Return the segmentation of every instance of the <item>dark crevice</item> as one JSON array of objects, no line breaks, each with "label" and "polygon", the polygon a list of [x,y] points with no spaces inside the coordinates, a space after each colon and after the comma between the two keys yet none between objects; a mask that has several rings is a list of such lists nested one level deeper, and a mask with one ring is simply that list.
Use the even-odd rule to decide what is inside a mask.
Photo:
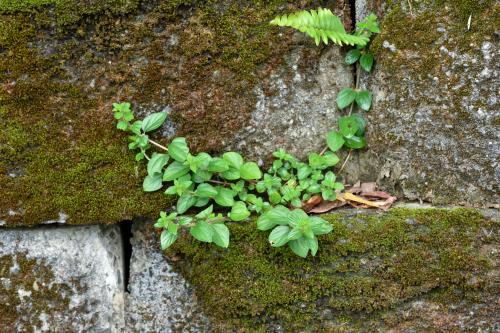
[{"label": "dark crevice", "polygon": [[123,247],[123,255],[124,289],[125,292],[129,292],[128,287],[130,275],[130,268],[132,253],[132,245],[130,241],[133,235],[132,232],[132,220],[126,220],[119,223],[120,228],[122,237]]},{"label": "dark crevice", "polygon": [[[356,5],[355,0],[348,0],[349,4],[350,11],[350,15],[352,27],[351,26],[352,31],[356,30]],[[353,74],[354,78],[353,82],[355,83],[357,79],[357,68],[354,68]]]}]

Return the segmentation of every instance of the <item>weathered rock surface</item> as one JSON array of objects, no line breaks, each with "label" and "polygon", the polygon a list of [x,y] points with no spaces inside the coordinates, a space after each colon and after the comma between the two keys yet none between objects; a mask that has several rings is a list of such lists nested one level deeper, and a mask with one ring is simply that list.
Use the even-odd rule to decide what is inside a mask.
[{"label": "weathered rock surface", "polygon": [[[381,32],[372,43],[370,49],[376,60],[371,74],[362,73],[360,86],[373,92],[373,105],[371,111],[364,113],[370,125],[367,131],[367,149],[354,158],[355,164],[348,163],[348,181],[355,181],[359,178],[378,182],[391,192],[410,199],[421,199],[437,203],[469,203],[481,205],[500,204],[500,66],[497,60],[500,55],[500,3],[496,1],[448,1],[396,1],[388,2],[372,0],[357,2],[358,21],[374,11],[382,21]],[[467,21],[472,14],[470,30],[467,30]]]},{"label": "weathered rock surface", "polygon": [[124,317],[124,281],[122,243],[118,226],[93,226],[81,227],[47,226],[30,229],[22,228],[12,229],[0,228],[0,332],[22,332],[121,332],[125,326]]},{"label": "weathered rock surface", "polygon": [[[141,215],[154,217],[173,200],[161,192],[145,194],[141,186],[146,173],[145,164],[134,161],[135,152],[127,150],[127,134],[116,129],[112,114],[112,102],[131,102],[138,120],[154,112],[165,112],[170,115],[165,125],[151,135],[165,145],[175,135],[187,137],[192,151],[219,154],[231,148],[242,153],[248,161],[255,159],[263,164],[270,162],[269,154],[282,146],[303,159],[310,152],[322,150],[328,130],[336,124],[339,117],[334,101],[339,90],[352,82],[352,76],[343,64],[343,50],[336,46],[316,47],[312,41],[290,28],[282,29],[267,23],[278,14],[306,8],[304,3],[223,0],[215,3],[153,0],[118,3],[114,0],[84,1],[66,6],[64,1],[42,1],[47,6],[37,6],[38,2],[24,1],[15,4],[0,3],[0,142],[0,220],[6,226],[32,225],[46,221],[64,221],[69,224],[111,223]],[[350,19],[347,2],[342,0],[323,2],[350,28]]]},{"label": "weathered rock surface", "polygon": [[126,322],[126,332],[211,332],[208,318],[203,312],[194,295],[193,287],[189,285],[181,274],[174,271],[159,248],[159,243],[157,235],[145,232],[143,226],[147,221],[141,218],[136,218],[134,227],[136,230],[132,239],[133,252],[131,260],[129,285],[125,300]]}]

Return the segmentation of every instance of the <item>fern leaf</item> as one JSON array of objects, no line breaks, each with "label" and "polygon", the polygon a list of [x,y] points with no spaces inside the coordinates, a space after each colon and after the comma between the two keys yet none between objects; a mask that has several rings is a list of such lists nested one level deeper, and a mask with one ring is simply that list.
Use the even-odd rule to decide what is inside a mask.
[{"label": "fern leaf", "polygon": [[301,11],[288,15],[285,14],[281,17],[278,16],[269,23],[275,25],[292,27],[302,32],[307,32],[308,35],[315,39],[316,45],[319,45],[322,39],[325,44],[328,44],[328,39],[332,40],[333,42],[342,46],[344,44],[365,46],[369,39],[367,36],[363,35],[356,36],[347,34],[339,18],[334,15],[329,9],[324,9],[320,7],[317,12],[313,10],[310,13],[306,11]]}]

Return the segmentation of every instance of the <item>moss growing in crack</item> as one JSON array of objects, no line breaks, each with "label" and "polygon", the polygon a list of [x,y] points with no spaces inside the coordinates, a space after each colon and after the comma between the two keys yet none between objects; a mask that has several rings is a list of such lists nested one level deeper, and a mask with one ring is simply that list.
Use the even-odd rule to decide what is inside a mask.
[{"label": "moss growing in crack", "polygon": [[[199,296],[218,321],[215,326],[222,331],[230,327],[262,332],[268,331],[278,324],[286,332],[310,330],[329,332],[342,323],[337,318],[351,317],[348,328],[367,327],[388,316],[397,321],[391,311],[408,301],[422,297],[447,307],[463,300],[478,301],[477,297],[495,278],[488,275],[499,256],[485,252],[485,244],[498,244],[498,224],[486,218],[479,212],[468,209],[431,209],[427,210],[393,209],[384,215],[351,213],[323,215],[334,227],[334,232],[319,237],[320,249],[315,258],[300,259],[287,248],[272,248],[267,243],[265,235],[255,229],[254,222],[245,225],[237,224],[230,226],[232,241],[227,251],[211,245],[198,242],[188,235],[183,235],[183,242],[177,242],[167,250],[169,256],[181,261],[175,264],[189,281],[199,288]],[[485,229],[492,232],[488,235],[483,234]]]}]

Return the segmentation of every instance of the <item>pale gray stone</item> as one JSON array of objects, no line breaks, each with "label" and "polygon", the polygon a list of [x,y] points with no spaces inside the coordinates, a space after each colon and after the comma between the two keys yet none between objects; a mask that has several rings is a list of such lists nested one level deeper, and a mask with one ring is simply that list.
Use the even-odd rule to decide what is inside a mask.
[{"label": "pale gray stone", "polygon": [[[0,300],[11,302],[17,301],[15,296],[16,292],[20,301],[15,308],[15,320],[7,328],[23,332],[31,328],[34,332],[55,331],[88,332],[121,332],[124,326],[124,287],[122,242],[118,226],[94,226],[42,226],[35,229],[19,228],[14,229],[0,228],[0,259],[10,267],[8,271],[2,268],[0,272],[2,283],[0,287]],[[27,264],[30,260],[37,263],[32,266]],[[64,299],[68,300],[67,304],[59,304]],[[44,305],[39,308],[40,302]]]},{"label": "pale gray stone", "polygon": [[210,332],[209,319],[203,314],[194,294],[194,290],[179,273],[173,271],[172,267],[167,261],[167,257],[162,254],[158,238],[150,230],[146,231],[144,227],[151,224],[151,220],[140,218],[134,218],[134,236],[131,240],[133,250],[130,267],[130,276],[128,288],[129,292],[125,297],[126,311],[126,332]]}]

